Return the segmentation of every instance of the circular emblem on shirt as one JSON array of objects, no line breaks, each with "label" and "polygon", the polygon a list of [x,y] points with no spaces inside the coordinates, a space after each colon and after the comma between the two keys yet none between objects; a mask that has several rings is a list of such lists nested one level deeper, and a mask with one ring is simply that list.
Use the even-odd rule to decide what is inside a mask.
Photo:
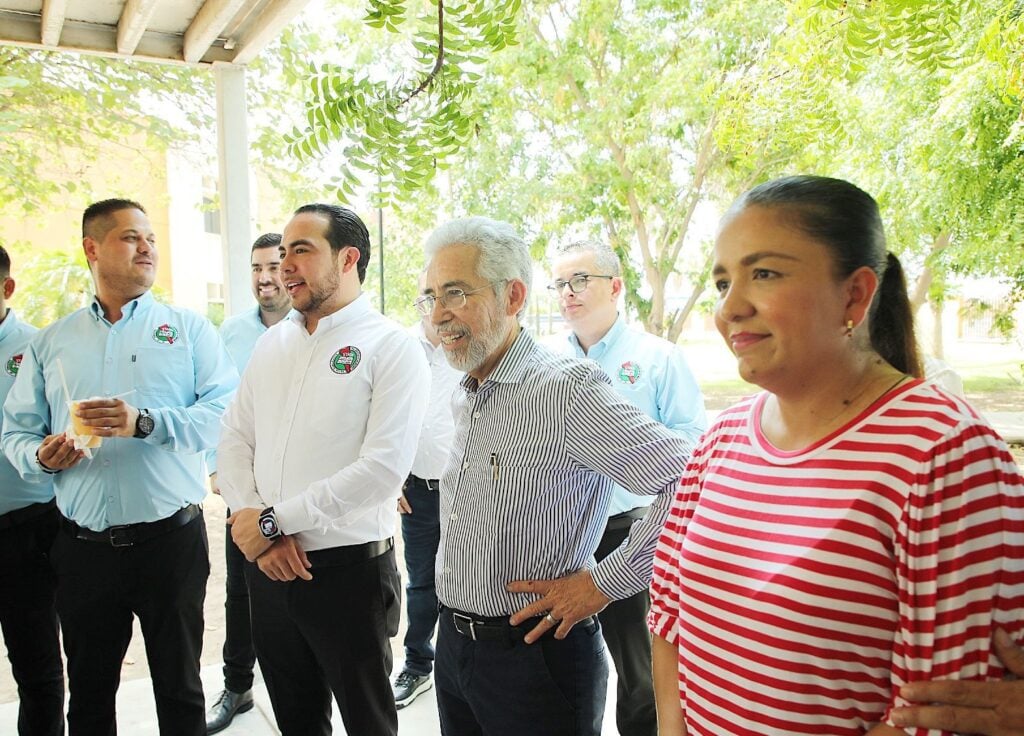
[{"label": "circular emblem on shirt", "polygon": [[156,342],[169,345],[173,345],[178,338],[179,333],[177,328],[166,323],[158,327],[157,327],[153,334],[153,338]]},{"label": "circular emblem on shirt", "polygon": [[624,383],[635,384],[639,379],[641,375],[641,371],[640,366],[631,361],[627,361],[621,365],[617,375],[620,381]]},{"label": "circular emblem on shirt", "polygon": [[338,374],[348,374],[353,372],[359,364],[361,360],[361,351],[357,348],[353,346],[344,346],[331,356],[330,367],[332,371]]},{"label": "circular emblem on shirt", "polygon": [[7,374],[13,377],[17,375],[21,363],[23,358],[23,354],[18,354],[11,356],[5,365],[5,370]]}]

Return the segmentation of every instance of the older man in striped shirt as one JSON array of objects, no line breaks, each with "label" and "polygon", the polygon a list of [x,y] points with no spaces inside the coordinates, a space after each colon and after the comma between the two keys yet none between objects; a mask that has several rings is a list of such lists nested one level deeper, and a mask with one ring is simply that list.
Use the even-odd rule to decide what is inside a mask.
[{"label": "older man in striped shirt", "polygon": [[[596,364],[553,354],[538,346],[518,322],[529,292],[532,268],[527,246],[506,223],[475,217],[446,223],[427,238],[427,283],[416,305],[436,326],[449,363],[467,373],[455,398],[456,433],[451,456],[441,480],[441,537],[437,565],[437,591],[441,609],[436,665],[436,685],[442,732],[448,736],[522,734],[549,736],[600,734],[607,686],[607,663],[596,613],[611,601],[628,597],[649,585],[654,547],[675,486],[691,450],[690,444],[618,396]],[[593,557],[605,525],[613,482],[636,494],[657,496],[646,516],[636,522],[621,547],[596,564]]]}]

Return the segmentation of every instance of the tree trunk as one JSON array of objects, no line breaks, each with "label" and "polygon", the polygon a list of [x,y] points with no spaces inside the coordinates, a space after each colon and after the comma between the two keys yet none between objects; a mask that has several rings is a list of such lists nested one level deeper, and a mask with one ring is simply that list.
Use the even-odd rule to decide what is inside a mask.
[{"label": "tree trunk", "polygon": [[950,246],[950,232],[940,232],[931,245],[922,271],[915,283],[910,295],[912,313],[916,313],[924,304],[927,300],[930,287],[934,278],[934,272],[928,261],[933,257]]},{"label": "tree trunk", "polygon": [[944,303],[940,301],[931,301],[930,306],[933,317],[932,338],[932,355],[937,358],[944,359],[943,326],[943,319]]}]

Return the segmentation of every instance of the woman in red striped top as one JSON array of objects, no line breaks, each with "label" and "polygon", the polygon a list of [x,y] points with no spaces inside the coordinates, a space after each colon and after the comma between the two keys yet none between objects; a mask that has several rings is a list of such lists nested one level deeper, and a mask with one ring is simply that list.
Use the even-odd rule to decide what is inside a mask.
[{"label": "woman in red striped top", "polygon": [[898,260],[886,251],[878,208],[872,197],[843,180],[801,176],[772,181],[743,195],[725,217],[715,245],[716,324],[737,358],[740,375],[765,391],[722,413],[693,454],[656,552],[650,621],[655,637],[655,678],[661,733],[700,736],[792,734],[837,735],[939,733],[894,727],[887,719],[903,683],[932,678],[993,679],[1004,673],[990,646],[996,626],[1020,641],[1024,596],[1024,483],[1002,440],[966,403],[921,380],[905,283]]}]

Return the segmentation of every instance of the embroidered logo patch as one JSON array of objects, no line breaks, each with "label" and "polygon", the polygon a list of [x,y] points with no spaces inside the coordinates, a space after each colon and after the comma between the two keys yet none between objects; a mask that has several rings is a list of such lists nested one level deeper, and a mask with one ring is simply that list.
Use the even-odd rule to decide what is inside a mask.
[{"label": "embroidered logo patch", "polygon": [[156,342],[169,345],[173,345],[176,340],[178,339],[179,333],[177,328],[165,323],[157,328],[153,334],[153,338]]},{"label": "embroidered logo patch", "polygon": [[332,355],[330,362],[330,367],[332,371],[338,374],[350,374],[356,369],[361,360],[361,351],[357,348],[353,346],[346,346],[339,349],[336,353]]},{"label": "embroidered logo patch", "polygon": [[23,354],[17,354],[10,357],[10,358],[5,365],[5,370],[7,374],[13,377],[17,375],[23,358]]},{"label": "embroidered logo patch", "polygon": [[639,366],[631,361],[627,361],[621,365],[617,375],[620,381],[624,383],[635,384],[639,379],[641,375],[641,370]]}]

